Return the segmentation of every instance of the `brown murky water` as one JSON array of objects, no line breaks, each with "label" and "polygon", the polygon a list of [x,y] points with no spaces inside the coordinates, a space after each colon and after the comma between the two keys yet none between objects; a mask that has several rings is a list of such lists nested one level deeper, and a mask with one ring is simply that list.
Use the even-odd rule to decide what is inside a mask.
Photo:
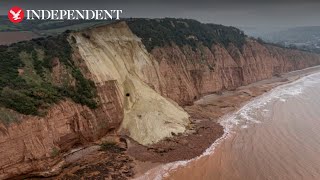
[{"label": "brown murky water", "polygon": [[152,170],[142,179],[152,179],[203,180],[294,180],[320,180],[320,74],[316,74],[304,78],[291,84],[277,88],[265,95],[251,102],[235,113],[221,120],[221,124],[224,125],[226,132],[225,136],[209,148],[206,153],[202,156],[189,161],[171,163]]}]

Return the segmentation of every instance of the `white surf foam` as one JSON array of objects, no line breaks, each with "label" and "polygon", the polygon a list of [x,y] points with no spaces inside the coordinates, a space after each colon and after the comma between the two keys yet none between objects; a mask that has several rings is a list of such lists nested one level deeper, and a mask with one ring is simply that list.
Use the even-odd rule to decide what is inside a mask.
[{"label": "white surf foam", "polygon": [[[177,169],[177,168],[185,166],[192,161],[195,161],[205,156],[212,154],[217,146],[227,138],[233,133],[236,126],[241,125],[240,128],[248,128],[250,124],[255,123],[261,123],[260,121],[254,118],[257,112],[262,112],[258,109],[263,109],[263,112],[269,112],[270,110],[265,108],[268,104],[272,102],[279,101],[285,103],[289,97],[295,96],[301,94],[306,86],[311,86],[315,84],[320,83],[320,73],[314,73],[316,74],[309,75],[291,83],[285,85],[279,86],[268,92],[256,98],[249,102],[237,111],[233,113],[225,115],[221,118],[219,122],[224,128],[224,135],[217,140],[201,155],[192,159],[183,161],[178,161],[159,166],[149,171],[142,176],[135,178],[139,180],[152,179],[160,180],[168,176],[170,171]],[[150,173],[158,173],[150,179]]]}]

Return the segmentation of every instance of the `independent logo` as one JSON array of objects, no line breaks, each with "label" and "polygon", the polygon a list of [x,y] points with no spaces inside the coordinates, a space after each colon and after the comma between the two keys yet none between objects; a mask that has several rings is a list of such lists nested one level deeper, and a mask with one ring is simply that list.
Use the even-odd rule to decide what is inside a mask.
[{"label": "independent logo", "polygon": [[13,7],[8,11],[8,16],[9,20],[13,23],[20,23],[24,18],[24,13],[23,9],[17,6]]}]

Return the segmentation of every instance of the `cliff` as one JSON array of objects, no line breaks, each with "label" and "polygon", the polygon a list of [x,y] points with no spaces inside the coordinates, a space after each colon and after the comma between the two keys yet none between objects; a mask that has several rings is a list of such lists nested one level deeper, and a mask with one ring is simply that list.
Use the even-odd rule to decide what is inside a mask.
[{"label": "cliff", "polygon": [[163,84],[161,84],[161,94],[172,99],[182,105],[192,104],[193,101],[204,95],[217,92],[224,90],[233,90],[240,86],[246,85],[287,72],[306,68],[312,66],[319,65],[320,61],[320,56],[316,54],[294,50],[285,49],[268,45],[262,45],[255,41],[248,39],[241,50],[231,44],[226,48],[220,45],[214,45],[210,48],[201,46],[194,52],[190,46],[179,47],[178,45],[162,47],[157,47],[152,50],[151,53],[159,63],[160,74]]},{"label": "cliff", "polygon": [[[148,53],[139,39],[133,34],[125,23],[119,23],[114,25],[97,28],[77,33],[70,34],[69,41],[73,48],[73,61],[79,67],[86,78],[92,79],[96,87],[99,106],[93,110],[86,106],[75,103],[70,100],[64,100],[57,104],[50,107],[45,117],[29,116],[24,115],[19,118],[18,123],[12,123],[7,126],[2,123],[0,134],[0,160],[0,179],[33,172],[39,175],[43,170],[52,175],[59,171],[59,167],[54,172],[50,168],[57,164],[61,167],[64,163],[64,159],[61,155],[76,147],[80,147],[96,140],[108,134],[114,134],[117,130],[122,134],[127,134],[135,140],[144,145],[157,142],[163,138],[172,136],[172,133],[183,133],[189,122],[189,115],[172,100],[164,98],[148,85],[159,88],[159,65]],[[57,65],[53,68],[51,76],[57,78],[57,74],[62,74]],[[4,109],[6,113],[10,110]]]},{"label": "cliff", "polygon": [[110,82],[114,82],[114,85],[118,91],[113,93],[119,94],[121,99],[121,103],[124,110],[124,116],[121,129],[128,130],[131,137],[140,143],[145,145],[156,142],[163,138],[171,136],[171,133],[183,133],[188,122],[188,114],[180,107],[175,103],[163,97],[147,84],[151,84],[158,90],[161,79],[159,78],[159,64],[148,54],[140,40],[130,30],[124,22],[109,27],[101,27],[72,35],[77,40],[75,45],[79,50],[79,52],[90,72],[94,81],[98,86]]},{"label": "cliff", "polygon": [[[68,35],[68,41],[72,49],[72,61],[75,67],[78,67],[85,78],[94,81],[97,96],[93,98],[99,106],[89,108],[91,95],[85,96],[87,101],[80,103],[72,96],[61,99],[49,107],[46,114],[42,116],[28,115],[23,115],[7,108],[1,107],[1,111],[6,112],[0,118],[3,123],[9,114],[16,114],[16,122],[0,124],[0,179],[31,173],[39,174],[46,172],[51,175],[59,172],[59,169],[64,162],[63,154],[68,153],[71,149],[82,146],[95,141],[108,134],[116,134],[127,135],[141,144],[148,145],[175,134],[184,132],[189,123],[189,116],[180,106],[188,105],[203,95],[228,90],[233,90],[240,86],[245,85],[283,73],[320,64],[320,55],[296,50],[285,49],[268,45],[263,45],[246,37],[243,41],[243,34],[230,36],[225,39],[213,40],[203,44],[197,34],[185,38],[197,39],[195,43],[186,42],[180,43],[173,41],[169,44],[163,43],[161,45],[145,44],[153,37],[143,36],[131,27],[135,21],[131,21],[129,26],[124,22],[89,29],[79,32],[74,32]],[[53,84],[58,84],[65,81],[66,77],[58,78],[69,72],[67,68],[60,69],[59,62],[56,58],[52,57],[55,61],[51,75]],[[227,28],[220,26],[214,27],[209,28],[222,28],[223,30],[217,30],[218,34],[224,33]],[[19,70],[20,74],[28,71],[24,68]],[[72,77],[70,85],[74,87],[75,81]],[[234,38],[241,39],[232,44]],[[184,22],[184,26],[188,28],[188,22]],[[211,29],[206,29],[211,37]],[[232,28],[230,32],[236,32]],[[81,91],[86,95],[86,91]]]},{"label": "cliff", "polygon": [[134,19],[127,22],[132,31],[140,37],[146,46],[148,50],[159,63],[160,79],[161,79],[159,93],[177,102],[181,105],[186,105],[190,104],[200,96],[225,90],[232,90],[238,87],[269,78],[276,75],[317,65],[320,63],[319,54],[289,49],[282,48],[266,44],[260,44],[255,40],[249,38],[238,29],[221,25],[209,24],[204,24],[194,20],[165,18],[153,20],[147,19]]}]

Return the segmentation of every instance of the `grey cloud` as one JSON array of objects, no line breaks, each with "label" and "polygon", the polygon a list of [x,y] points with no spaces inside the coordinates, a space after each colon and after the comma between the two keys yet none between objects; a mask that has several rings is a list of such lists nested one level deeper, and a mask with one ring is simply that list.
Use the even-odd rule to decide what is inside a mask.
[{"label": "grey cloud", "polygon": [[171,17],[190,18],[199,20],[203,22],[207,22],[216,23],[241,27],[252,27],[267,31],[285,27],[320,25],[319,16],[320,18],[320,2],[317,0],[192,0],[118,0],[65,0],[52,0],[48,1],[42,0],[30,0],[26,1],[16,0],[2,0],[0,3],[0,14],[6,14],[9,8],[15,5],[20,6],[25,9],[112,9],[124,9],[124,17],[147,17],[151,18],[162,17]]}]

